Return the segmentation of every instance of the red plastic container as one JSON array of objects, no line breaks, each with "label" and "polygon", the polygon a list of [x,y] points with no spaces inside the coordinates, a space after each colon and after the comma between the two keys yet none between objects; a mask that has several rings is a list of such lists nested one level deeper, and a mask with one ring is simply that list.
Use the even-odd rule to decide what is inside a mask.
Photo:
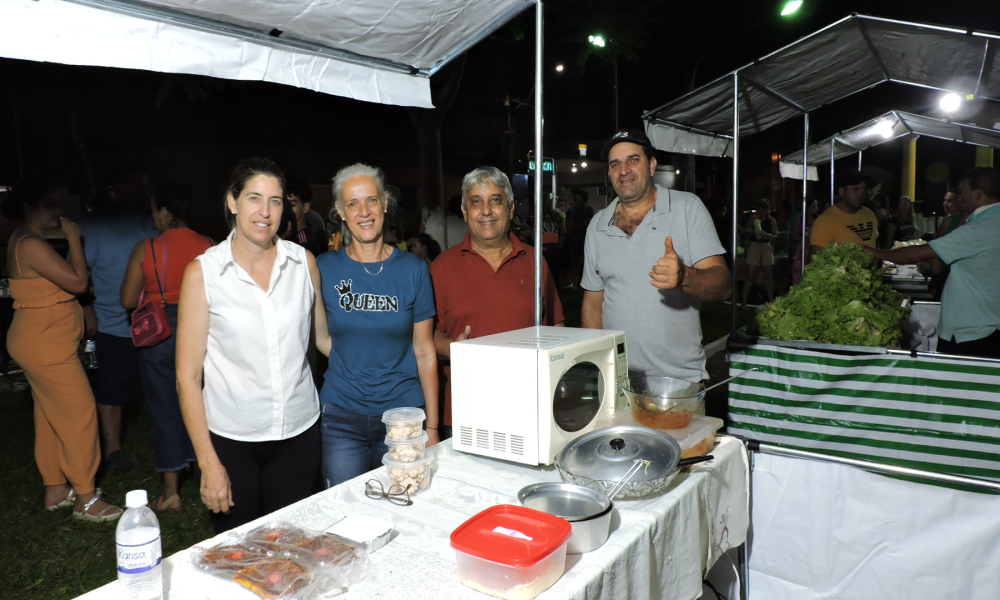
[{"label": "red plastic container", "polygon": [[451,533],[451,544],[456,550],[459,578],[464,585],[490,595],[508,600],[529,600],[554,584],[564,572],[567,544],[572,532],[571,524],[560,517],[515,505],[499,505],[487,509],[472,517]]}]

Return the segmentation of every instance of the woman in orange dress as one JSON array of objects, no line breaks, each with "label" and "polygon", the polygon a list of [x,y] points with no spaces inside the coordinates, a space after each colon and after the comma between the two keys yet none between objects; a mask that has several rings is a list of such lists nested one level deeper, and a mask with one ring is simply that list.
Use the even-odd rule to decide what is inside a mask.
[{"label": "woman in orange dress", "polygon": [[[7,339],[7,347],[12,358],[22,369],[30,385],[34,403],[36,437],[35,458],[45,486],[45,508],[49,511],[73,505],[74,518],[87,521],[106,521],[120,518],[121,509],[102,500],[95,486],[95,477],[100,458],[95,399],[77,353],[84,327],[82,310],[74,295],[87,289],[88,274],[80,239],[80,227],[75,223],[62,217],[53,186],[27,184],[14,189],[4,204],[4,215],[23,220],[10,239],[7,259],[15,311]],[[61,228],[69,243],[70,263],[62,258],[45,239],[45,229]]]}]

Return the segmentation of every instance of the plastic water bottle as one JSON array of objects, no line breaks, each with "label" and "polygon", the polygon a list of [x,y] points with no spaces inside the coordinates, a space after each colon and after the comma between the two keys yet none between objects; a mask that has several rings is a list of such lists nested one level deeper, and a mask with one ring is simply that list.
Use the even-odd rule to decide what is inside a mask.
[{"label": "plastic water bottle", "polygon": [[85,369],[90,370],[97,369],[98,365],[96,351],[96,341],[92,339],[86,339],[84,345],[84,352],[82,361]]},{"label": "plastic water bottle", "polygon": [[151,509],[147,506],[148,498],[145,490],[133,490],[126,494],[126,510],[117,524],[116,535],[119,595],[122,600],[158,600],[162,598],[161,538],[157,518]]}]

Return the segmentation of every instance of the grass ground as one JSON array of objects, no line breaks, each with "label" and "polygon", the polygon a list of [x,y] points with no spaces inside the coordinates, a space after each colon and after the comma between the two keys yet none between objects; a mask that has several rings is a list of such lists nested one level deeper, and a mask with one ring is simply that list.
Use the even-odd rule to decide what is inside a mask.
[{"label": "grass ground", "polygon": [[[30,391],[0,391],[0,480],[3,490],[0,508],[0,598],[60,600],[74,597],[116,579],[115,542],[115,523],[86,523],[72,519],[70,507],[51,512],[42,510],[43,489],[33,456],[33,412]],[[124,445],[137,468],[125,476],[115,472],[100,475],[98,483],[109,501],[122,506],[127,490],[146,489],[152,501],[160,492],[160,480],[154,471],[148,414],[140,408],[141,402],[137,401],[128,421]],[[213,535],[209,519],[200,502],[196,482],[187,482],[182,488],[183,511],[176,513],[169,511],[159,514],[164,555],[169,555]],[[9,384],[14,375],[3,378]]]},{"label": "grass ground", "polygon": [[[0,598],[59,600],[74,597],[116,579],[115,546],[115,523],[84,523],[72,519],[70,507],[50,513],[42,510],[43,490],[33,455],[33,413],[30,392],[11,390],[14,375],[0,379],[0,462]],[[154,470],[149,415],[137,400],[126,415],[125,449],[136,465],[134,472],[100,474],[98,482],[110,502],[123,504],[126,491],[145,488],[152,500],[160,494],[160,480]],[[170,555],[214,535],[207,514],[200,502],[197,481],[185,481],[181,490],[183,510],[178,513],[167,511],[159,514],[164,556]],[[731,307],[727,304],[713,304],[702,307],[703,330],[707,342],[729,333]],[[569,292],[563,298],[567,325],[579,326],[580,294]],[[723,385],[707,397],[708,414],[723,417],[728,390]],[[710,358],[708,367],[712,381],[724,379],[729,368],[724,352]],[[738,317],[740,326],[751,318],[752,312],[741,308]]]}]

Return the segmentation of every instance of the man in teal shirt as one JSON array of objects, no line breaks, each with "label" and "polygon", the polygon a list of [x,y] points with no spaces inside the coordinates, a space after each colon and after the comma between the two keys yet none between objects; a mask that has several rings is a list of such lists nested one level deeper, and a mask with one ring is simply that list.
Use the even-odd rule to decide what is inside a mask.
[{"label": "man in teal shirt", "polygon": [[913,246],[887,251],[865,249],[878,258],[900,264],[911,264],[939,259],[950,266],[951,270],[942,295],[941,317],[938,327],[938,352],[948,354],[1000,358],[1000,243],[1000,170],[988,166],[972,169],[962,182],[959,202],[963,212],[972,212],[967,224],[925,245]]}]

